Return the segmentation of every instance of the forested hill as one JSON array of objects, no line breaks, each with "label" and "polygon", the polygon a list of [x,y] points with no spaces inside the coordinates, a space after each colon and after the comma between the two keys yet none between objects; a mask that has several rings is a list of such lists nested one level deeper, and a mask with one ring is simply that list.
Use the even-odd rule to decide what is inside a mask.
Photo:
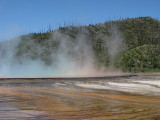
[{"label": "forested hill", "polygon": [[[14,51],[14,56],[19,63],[23,63],[27,59],[35,60],[39,60],[43,61],[47,65],[54,65],[54,60],[55,62],[57,57],[61,50],[61,46],[63,46],[62,50],[63,54],[67,55],[69,57],[85,62],[84,55],[86,51],[89,53],[85,47],[92,47],[89,49],[94,50],[90,53],[95,55],[91,58],[97,59],[96,60],[97,67],[101,66],[118,68],[124,71],[135,72],[152,71],[160,69],[160,21],[157,20],[150,17],[138,17],[140,18],[125,19],[114,21],[110,21],[103,23],[93,25],[83,26],[73,26],[61,27],[56,30],[49,29],[48,32],[42,33],[29,33],[31,34],[21,36],[18,45]],[[66,47],[67,51],[64,51]],[[65,45],[61,44],[65,43]]]}]

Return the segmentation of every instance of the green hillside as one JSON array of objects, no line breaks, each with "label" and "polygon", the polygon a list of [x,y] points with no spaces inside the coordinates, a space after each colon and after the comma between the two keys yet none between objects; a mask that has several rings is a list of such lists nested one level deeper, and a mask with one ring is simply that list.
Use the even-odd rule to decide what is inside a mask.
[{"label": "green hillside", "polygon": [[[61,42],[66,42],[69,54],[69,57],[73,57],[78,56],[76,52],[72,51],[72,48],[78,44],[78,39],[84,39],[85,44],[89,44],[92,48],[95,56],[97,67],[102,66],[108,67],[112,66],[112,67],[121,69],[125,71],[134,72],[143,72],[147,71],[160,69],[160,21],[157,20],[150,17],[138,17],[140,18],[126,19],[120,20],[107,22],[94,25],[82,26],[75,26],[61,27],[56,30],[50,30],[44,33],[33,33],[26,35],[22,35],[19,43],[15,50],[14,56],[20,64],[21,63],[25,62],[26,59],[37,60],[41,60],[47,65],[53,65],[58,53]],[[83,54],[84,51],[78,51]],[[64,38],[64,41],[60,40]],[[83,55],[82,58],[83,60]]]}]

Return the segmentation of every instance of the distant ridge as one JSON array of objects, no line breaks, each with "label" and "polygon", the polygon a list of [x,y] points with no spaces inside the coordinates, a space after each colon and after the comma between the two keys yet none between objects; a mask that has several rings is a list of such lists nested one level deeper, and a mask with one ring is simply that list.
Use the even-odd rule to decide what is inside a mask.
[{"label": "distant ridge", "polygon": [[[80,46],[78,51],[72,50],[77,44],[79,40],[78,36],[83,36],[85,44],[89,44],[92,47],[95,58],[97,63],[95,64],[98,69],[101,66],[107,68],[111,66],[113,68],[122,70],[128,72],[146,72],[153,71],[159,72],[160,70],[160,21],[155,19],[151,17],[140,17],[136,18],[132,18],[124,19],[113,21],[109,21],[93,25],[91,24],[87,26],[69,26],[61,27],[56,30],[52,30],[51,28],[46,32],[32,33],[25,35],[20,36],[19,42],[15,49],[13,50],[14,54],[14,59],[18,64],[22,64],[26,62],[26,60],[30,60],[34,61],[38,60],[43,62],[47,66],[55,66],[57,59],[57,55],[60,50],[59,45],[63,35],[66,43],[66,47],[71,49],[66,52],[69,59],[72,57],[75,57],[72,59],[77,59],[81,58],[83,60],[78,63],[85,64],[85,59],[86,55],[83,56],[85,50],[84,45]],[[5,57],[5,51],[2,47],[6,45],[5,49],[11,47],[7,46],[8,42],[2,42],[0,45],[0,57]],[[57,32],[61,38],[57,38]],[[82,55],[82,56],[78,56],[78,54]]]}]

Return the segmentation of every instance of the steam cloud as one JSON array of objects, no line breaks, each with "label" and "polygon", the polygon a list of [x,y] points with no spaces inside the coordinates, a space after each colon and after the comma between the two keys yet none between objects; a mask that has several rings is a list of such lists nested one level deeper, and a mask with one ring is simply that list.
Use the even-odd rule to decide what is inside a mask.
[{"label": "steam cloud", "polygon": [[108,49],[109,56],[111,63],[109,64],[113,65],[113,63],[111,62],[115,61],[116,57],[123,51],[126,49],[126,46],[123,36],[117,27],[118,26],[115,26],[111,27],[112,34],[110,35],[112,36],[106,36],[105,41],[106,39],[106,46]]},{"label": "steam cloud", "polygon": [[[26,58],[27,54],[31,54],[33,53],[28,53],[23,55],[23,61],[22,63],[18,62],[15,58],[16,47],[18,46],[20,41],[21,41],[20,37],[9,41],[5,41],[1,44],[0,45],[0,77],[16,77],[20,76],[29,77],[44,77],[48,76],[52,77],[65,76],[90,76],[105,75],[110,73],[110,72],[106,70],[103,66],[99,68],[96,66],[97,60],[93,51],[93,49],[92,44],[90,39],[87,35],[88,31],[84,29],[80,29],[77,36],[73,40],[69,35],[60,33],[58,30],[53,32],[52,37],[53,38],[59,42],[59,45],[57,50],[55,51],[51,51],[52,61],[54,64],[47,66],[41,59],[37,59],[33,60]],[[125,45],[123,41],[123,38],[120,33],[116,27],[111,28],[112,34],[111,36],[103,36],[106,42],[105,47],[107,47],[110,58],[112,62],[118,54],[124,47]],[[40,57],[40,53],[43,51],[43,47],[40,46],[33,42],[35,40],[29,40],[31,41],[27,44],[32,44],[32,47],[34,44],[34,48],[38,51],[37,53]],[[46,41],[51,43],[54,39],[50,39]],[[51,48],[46,48],[49,49]]]}]

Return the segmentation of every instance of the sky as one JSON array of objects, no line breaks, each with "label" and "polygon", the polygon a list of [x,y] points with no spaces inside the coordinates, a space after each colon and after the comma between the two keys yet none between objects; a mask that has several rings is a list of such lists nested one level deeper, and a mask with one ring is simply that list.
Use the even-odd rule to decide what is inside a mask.
[{"label": "sky", "polygon": [[60,26],[75,24],[73,25],[85,25],[99,23],[104,22],[110,20],[116,20],[122,18],[131,18],[143,16],[150,16],[157,19],[160,19],[160,0],[0,0],[0,41],[8,40],[12,38],[16,37],[20,35],[29,33],[34,32],[46,31],[50,25],[54,30]]}]

